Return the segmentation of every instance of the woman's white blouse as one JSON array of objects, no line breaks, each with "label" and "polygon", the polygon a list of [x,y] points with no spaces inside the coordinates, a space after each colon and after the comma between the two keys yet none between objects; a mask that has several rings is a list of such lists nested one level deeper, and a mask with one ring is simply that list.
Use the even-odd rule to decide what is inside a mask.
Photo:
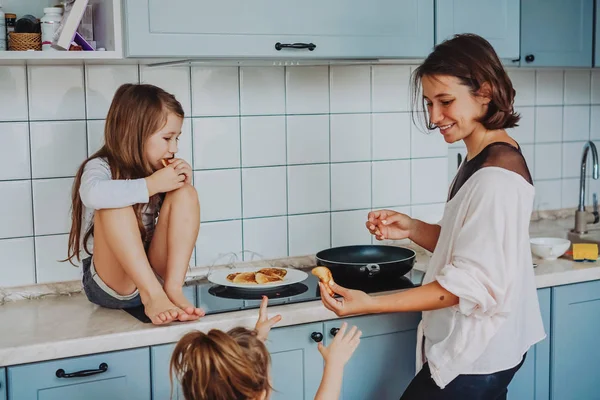
[{"label": "woman's white blouse", "polygon": [[423,362],[428,361],[434,382],[442,389],[460,374],[487,374],[509,369],[519,364],[530,346],[544,339],[545,335],[538,301],[529,238],[529,226],[535,191],[533,187],[517,173],[497,167],[485,167],[475,172],[445,206],[438,243],[432,256],[423,284],[437,280],[441,286],[460,298],[456,306],[438,310],[424,312],[418,335],[417,358],[417,371],[421,369]]}]

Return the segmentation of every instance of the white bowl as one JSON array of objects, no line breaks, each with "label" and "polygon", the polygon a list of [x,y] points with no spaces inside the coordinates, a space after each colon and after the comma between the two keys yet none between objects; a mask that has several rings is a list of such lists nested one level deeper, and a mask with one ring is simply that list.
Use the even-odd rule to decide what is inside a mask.
[{"label": "white bowl", "polygon": [[571,244],[569,240],[560,238],[544,237],[539,238],[530,238],[531,249],[534,254],[539,257],[546,260],[555,260],[559,257],[563,255],[569,248]]}]

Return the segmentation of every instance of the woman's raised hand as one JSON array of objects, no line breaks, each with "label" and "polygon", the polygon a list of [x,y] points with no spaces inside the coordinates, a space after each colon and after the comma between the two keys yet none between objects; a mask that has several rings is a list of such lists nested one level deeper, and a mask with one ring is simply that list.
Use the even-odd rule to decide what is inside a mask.
[{"label": "woman's raised hand", "polygon": [[414,227],[414,220],[410,217],[404,214],[390,210],[384,209],[369,212],[366,226],[370,233],[375,236],[377,240],[382,240],[386,239],[395,240],[405,239],[410,237],[411,231]]}]

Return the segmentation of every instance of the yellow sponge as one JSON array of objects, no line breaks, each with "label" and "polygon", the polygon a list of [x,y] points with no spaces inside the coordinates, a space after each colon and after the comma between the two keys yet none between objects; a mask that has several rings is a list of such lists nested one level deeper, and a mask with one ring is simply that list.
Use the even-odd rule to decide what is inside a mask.
[{"label": "yellow sponge", "polygon": [[573,258],[575,261],[590,260],[594,260],[594,261],[598,259],[598,245],[594,243],[574,243],[573,246]]}]

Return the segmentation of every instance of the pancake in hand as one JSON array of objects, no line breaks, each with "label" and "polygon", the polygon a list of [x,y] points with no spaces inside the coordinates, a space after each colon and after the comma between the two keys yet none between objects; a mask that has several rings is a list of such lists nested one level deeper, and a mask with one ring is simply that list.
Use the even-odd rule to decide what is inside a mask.
[{"label": "pancake in hand", "polygon": [[282,279],[286,276],[287,272],[287,270],[279,268],[262,268],[257,272],[267,275],[280,277]]},{"label": "pancake in hand", "polygon": [[331,271],[326,267],[320,266],[312,269],[311,273],[319,278],[319,279],[324,285],[329,295],[333,297],[335,293],[333,291],[329,285],[334,283]]},{"label": "pancake in hand", "polygon": [[279,282],[283,280],[283,278],[277,275],[273,274],[265,274],[261,272],[257,272],[255,275],[255,279],[258,284],[266,284],[270,283]]}]

